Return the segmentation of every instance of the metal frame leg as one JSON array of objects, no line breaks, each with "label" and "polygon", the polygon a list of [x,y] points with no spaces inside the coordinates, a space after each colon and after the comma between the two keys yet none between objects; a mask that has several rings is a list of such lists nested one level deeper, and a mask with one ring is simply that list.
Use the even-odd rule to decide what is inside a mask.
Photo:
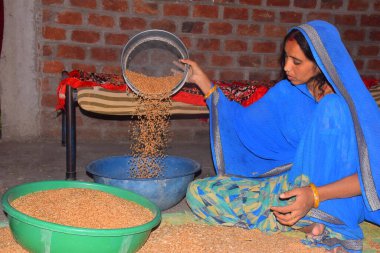
[{"label": "metal frame leg", "polygon": [[65,119],[66,149],[66,180],[76,180],[76,110],[75,112],[76,107],[75,102],[73,96],[73,88],[69,85],[67,85],[66,90],[66,96],[65,107],[66,111],[64,115]]}]

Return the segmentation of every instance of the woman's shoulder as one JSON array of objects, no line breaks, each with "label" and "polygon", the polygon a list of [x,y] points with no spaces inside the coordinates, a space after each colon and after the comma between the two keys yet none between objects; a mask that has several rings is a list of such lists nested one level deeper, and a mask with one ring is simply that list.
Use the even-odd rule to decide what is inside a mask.
[{"label": "woman's shoulder", "polygon": [[319,101],[316,112],[320,117],[329,118],[330,120],[337,121],[341,121],[345,119],[351,119],[351,114],[348,106],[344,98],[334,93],[326,95]]},{"label": "woman's shoulder", "polygon": [[277,98],[278,99],[282,98],[286,100],[302,100],[311,98],[311,96],[307,89],[306,84],[296,85],[294,85],[289,81],[285,79],[280,81],[273,86],[267,93],[269,97]]},{"label": "woman's shoulder", "polygon": [[319,107],[328,108],[330,107],[335,108],[346,108],[347,106],[347,104],[343,98],[335,93],[331,93],[333,94],[328,94],[323,97],[319,102]]}]

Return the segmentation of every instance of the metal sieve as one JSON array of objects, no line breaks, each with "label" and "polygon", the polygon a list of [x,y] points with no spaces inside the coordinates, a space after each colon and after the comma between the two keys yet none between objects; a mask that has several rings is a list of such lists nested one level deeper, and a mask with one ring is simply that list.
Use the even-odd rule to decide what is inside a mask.
[{"label": "metal sieve", "polygon": [[122,52],[121,61],[123,76],[126,83],[131,89],[135,93],[139,95],[144,95],[130,79],[126,73],[127,70],[142,74],[151,77],[161,77],[172,76],[174,72],[182,76],[181,80],[174,86],[169,95],[173,95],[180,90],[186,81],[188,74],[189,66],[184,64],[184,68],[180,68],[172,62],[178,62],[179,59],[188,59],[188,52],[183,42],[175,35],[167,31],[154,29],[155,30],[147,30],[137,34],[130,39],[124,47]]}]

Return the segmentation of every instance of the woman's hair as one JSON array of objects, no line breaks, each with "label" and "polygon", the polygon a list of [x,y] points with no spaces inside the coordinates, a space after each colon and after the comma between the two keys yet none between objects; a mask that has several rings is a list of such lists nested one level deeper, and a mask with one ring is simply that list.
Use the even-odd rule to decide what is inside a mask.
[{"label": "woman's hair", "polygon": [[[318,67],[311,50],[309,45],[307,41],[303,35],[299,30],[295,29],[294,29],[286,35],[283,42],[283,48],[280,60],[281,68],[281,79],[285,79],[287,76],[284,69],[285,63],[286,54],[285,51],[285,43],[289,40],[295,40],[305,55],[307,59],[311,60]],[[313,81],[315,81],[316,85],[316,88],[319,90],[320,94],[323,94],[323,87],[326,83],[330,85],[331,86],[327,80],[324,74],[320,71],[318,74],[311,78],[308,82]]]}]

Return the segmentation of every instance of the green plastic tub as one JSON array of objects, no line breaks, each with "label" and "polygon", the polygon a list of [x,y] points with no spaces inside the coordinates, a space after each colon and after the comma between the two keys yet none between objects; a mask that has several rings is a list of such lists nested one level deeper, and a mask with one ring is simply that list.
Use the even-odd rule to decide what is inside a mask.
[{"label": "green plastic tub", "polygon": [[[152,229],[160,223],[161,217],[161,213],[158,207],[153,203],[147,199],[135,193],[123,189],[110,186],[93,183],[74,181],[42,181],[40,182],[28,183],[16,186],[8,190],[2,197],[2,205],[4,210],[8,216],[10,228],[16,241],[28,251],[34,253],[50,252],[51,253],[88,253],[127,253],[136,252],[142,247],[148,238]],[[13,208],[10,204],[14,199],[35,192],[62,188],[85,188],[103,191],[139,204],[152,211],[155,218],[151,221],[136,227],[117,229],[91,229],[67,226],[43,221],[24,214]]]}]

